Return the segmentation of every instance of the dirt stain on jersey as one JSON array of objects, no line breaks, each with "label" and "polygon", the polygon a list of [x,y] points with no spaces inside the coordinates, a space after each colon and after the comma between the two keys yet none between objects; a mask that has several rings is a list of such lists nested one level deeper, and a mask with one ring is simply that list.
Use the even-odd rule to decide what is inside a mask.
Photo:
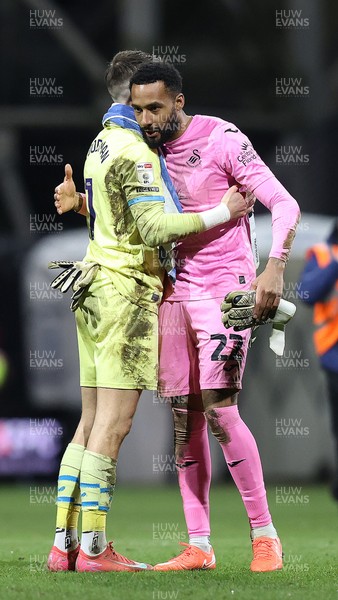
[{"label": "dirt stain on jersey", "polygon": [[132,233],[134,223],[132,215],[128,205],[126,196],[122,186],[121,177],[121,173],[135,168],[134,162],[124,158],[119,158],[114,161],[105,177],[105,185],[108,195],[112,218],[112,225],[117,237],[125,237]]}]

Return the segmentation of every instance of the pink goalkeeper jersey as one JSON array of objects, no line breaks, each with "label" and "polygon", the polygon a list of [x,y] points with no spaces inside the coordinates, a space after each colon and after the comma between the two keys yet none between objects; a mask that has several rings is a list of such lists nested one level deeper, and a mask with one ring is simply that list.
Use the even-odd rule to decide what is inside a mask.
[{"label": "pink goalkeeper jersey", "polygon": [[[276,179],[274,175],[257,154],[247,137],[233,124],[215,117],[195,115],[182,136],[171,142],[166,143],[163,148],[168,170],[177,191],[184,212],[194,212],[206,210],[217,206],[225,192],[234,184],[238,184],[240,191],[256,191],[258,197],[272,212],[274,244],[270,256],[286,259],[288,252],[284,243],[288,237],[290,228],[295,228],[299,212],[297,203]],[[249,220],[247,216],[216,227],[206,232],[190,236],[178,243],[175,250],[177,277],[174,291],[167,290],[166,297],[170,296],[170,300],[190,300],[222,297],[229,291],[236,289],[248,289],[256,274],[251,246]]]}]

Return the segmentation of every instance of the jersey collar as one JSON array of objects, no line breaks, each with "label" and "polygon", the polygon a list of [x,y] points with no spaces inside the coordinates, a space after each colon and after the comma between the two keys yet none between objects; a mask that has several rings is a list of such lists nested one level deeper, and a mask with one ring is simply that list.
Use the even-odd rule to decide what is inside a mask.
[{"label": "jersey collar", "polygon": [[135,118],[134,110],[131,106],[118,103],[113,103],[110,107],[105,115],[103,116],[102,123],[104,127],[108,127],[110,123],[111,124],[115,124],[123,128],[130,129],[142,135],[141,130]]}]

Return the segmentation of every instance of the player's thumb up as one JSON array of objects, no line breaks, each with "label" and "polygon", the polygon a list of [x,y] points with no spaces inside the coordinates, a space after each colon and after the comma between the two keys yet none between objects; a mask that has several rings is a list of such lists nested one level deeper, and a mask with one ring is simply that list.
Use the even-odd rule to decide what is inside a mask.
[{"label": "player's thumb up", "polygon": [[72,178],[73,173],[72,168],[70,164],[66,164],[65,167],[65,174],[64,181],[66,182],[71,180]]}]

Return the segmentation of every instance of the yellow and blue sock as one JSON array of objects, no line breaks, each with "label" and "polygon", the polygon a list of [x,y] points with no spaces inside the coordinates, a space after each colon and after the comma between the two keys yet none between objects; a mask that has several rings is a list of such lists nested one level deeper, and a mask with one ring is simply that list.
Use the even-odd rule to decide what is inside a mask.
[{"label": "yellow and blue sock", "polygon": [[81,548],[86,555],[95,556],[104,551],[107,545],[106,534],[106,517],[110,508],[116,481],[116,467],[117,461],[107,456],[85,450],[81,468],[80,479],[82,518],[82,527]]},{"label": "yellow and blue sock", "polygon": [[79,444],[70,443],[67,447],[61,461],[58,480],[57,497],[56,503],[57,507],[56,528],[54,545],[61,550],[67,552],[72,550],[78,546],[78,532],[77,528],[81,504],[80,493],[80,472],[85,448]]}]

